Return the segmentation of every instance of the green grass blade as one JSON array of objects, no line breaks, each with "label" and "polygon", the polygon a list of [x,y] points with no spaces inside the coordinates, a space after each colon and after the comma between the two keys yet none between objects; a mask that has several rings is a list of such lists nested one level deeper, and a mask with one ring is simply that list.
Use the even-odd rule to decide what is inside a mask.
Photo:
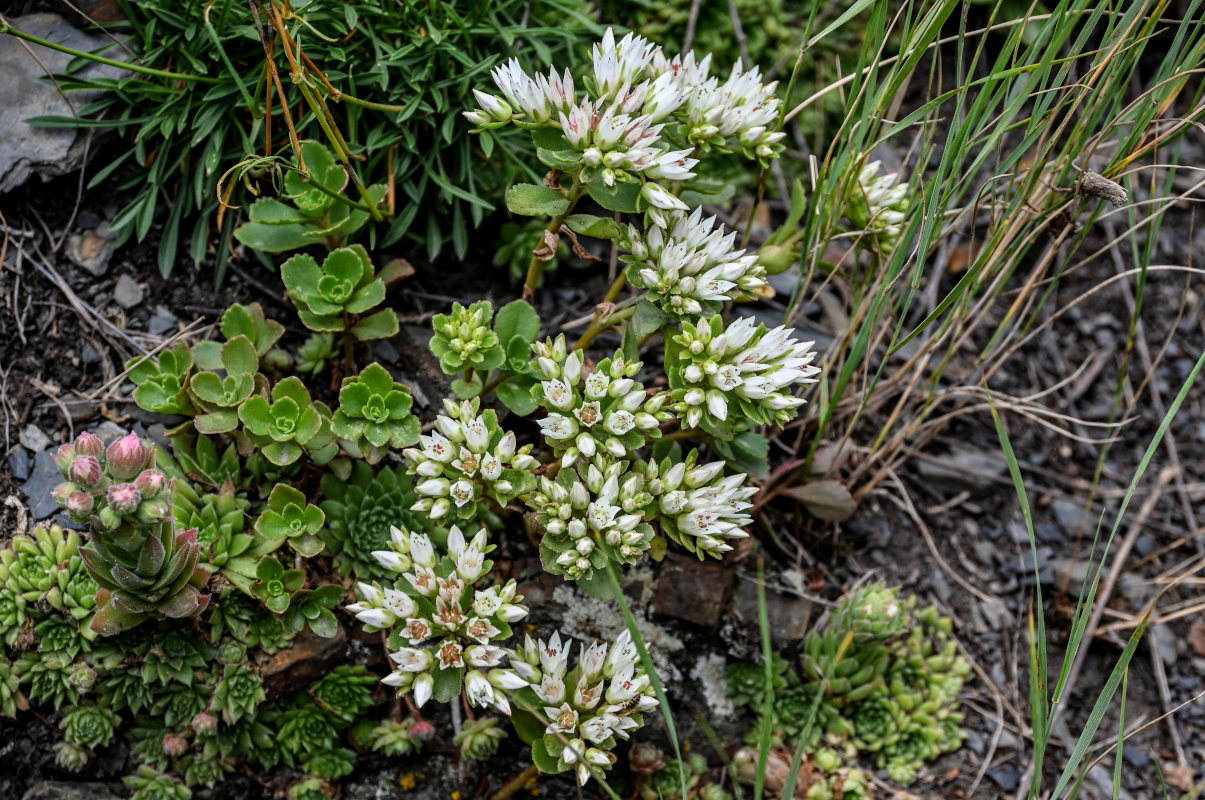
[{"label": "green grass blade", "polygon": [[766,772],[772,736],[773,682],[773,672],[771,639],[765,590],[764,569],[764,557],[758,556],[758,604],[764,673],[763,700],[761,715],[761,727],[759,735],[758,760],[754,793],[755,800],[761,800],[765,786]]}]

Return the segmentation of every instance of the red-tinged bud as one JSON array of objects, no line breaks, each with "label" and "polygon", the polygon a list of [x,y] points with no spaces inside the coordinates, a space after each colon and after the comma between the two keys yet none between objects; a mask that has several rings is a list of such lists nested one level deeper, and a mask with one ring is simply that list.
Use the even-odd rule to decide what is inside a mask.
[{"label": "red-tinged bud", "polygon": [[70,493],[65,504],[68,511],[73,517],[86,519],[87,515],[91,513],[94,505],[94,498],[91,494],[81,491]]},{"label": "red-tinged bud", "polygon": [[107,465],[110,476],[115,480],[126,481],[133,479],[147,466],[151,454],[150,449],[143,444],[136,433],[131,433],[110,445],[107,452]]},{"label": "red-tinged bud", "polygon": [[77,456],[68,471],[67,478],[86,489],[91,489],[100,485],[103,479],[103,471],[99,459],[93,456]]},{"label": "red-tinged bud", "polygon": [[163,752],[172,757],[178,757],[184,755],[188,749],[188,742],[182,737],[177,734],[171,733],[164,735],[162,742]]},{"label": "red-tinged bud", "polygon": [[51,494],[60,506],[67,506],[70,496],[74,493],[80,491],[80,487],[73,483],[65,482],[57,485]]},{"label": "red-tinged bud", "polygon": [[217,728],[218,721],[213,715],[202,712],[195,715],[191,723],[192,728],[197,735],[206,735],[214,732]]},{"label": "red-tinged bud", "polygon": [[140,473],[134,482],[144,498],[148,498],[155,497],[163,493],[168,484],[166,476],[156,470],[148,469]]},{"label": "red-tinged bud", "polygon": [[129,483],[111,485],[107,493],[106,499],[110,508],[118,514],[123,515],[131,513],[138,509],[142,499],[141,494],[133,484]]},{"label": "red-tinged bud", "polygon": [[76,452],[74,446],[70,444],[63,444],[57,450],[53,457],[61,472],[67,477],[67,473],[76,457]]},{"label": "red-tinged bud", "polygon": [[410,733],[416,739],[423,742],[429,741],[433,738],[435,731],[434,726],[429,722],[425,720],[416,720],[412,726]]},{"label": "red-tinged bud", "polygon": [[171,514],[171,505],[164,499],[154,499],[143,501],[138,507],[137,517],[139,521],[145,524],[152,524],[166,519]]},{"label": "red-tinged bud", "polygon": [[92,433],[84,432],[78,436],[74,445],[76,455],[81,456],[88,456],[99,457],[104,454],[105,450],[104,444],[100,437]]}]

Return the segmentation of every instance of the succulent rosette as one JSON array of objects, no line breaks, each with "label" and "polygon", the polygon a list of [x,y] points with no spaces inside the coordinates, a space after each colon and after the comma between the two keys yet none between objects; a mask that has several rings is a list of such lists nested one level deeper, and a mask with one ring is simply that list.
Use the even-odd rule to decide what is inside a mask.
[{"label": "succulent rosette", "polygon": [[394,380],[388,370],[374,361],[358,375],[344,378],[339,395],[339,404],[331,422],[331,428],[341,447],[355,458],[363,458],[370,464],[375,464],[383,458],[388,449],[408,447],[418,441],[420,430],[419,420],[410,413],[413,400],[408,387]]},{"label": "succulent rosette", "polygon": [[375,554],[383,566],[401,577],[391,586],[361,583],[357,586],[360,602],[347,607],[371,631],[390,629],[388,640],[395,669],[382,682],[396,688],[399,694],[412,693],[419,707],[433,696],[440,702],[449,702],[459,694],[463,685],[471,706],[490,706],[509,714],[511,710],[504,691],[522,684],[511,671],[498,667],[506,652],[495,644],[512,636],[511,624],[527,615],[513,579],[501,587],[492,586],[479,590],[475,586],[489,571],[493,563],[484,557],[491,549],[483,528],[468,542],[455,525],[448,532],[446,555],[438,555],[428,536],[399,529],[392,530],[390,549]]}]

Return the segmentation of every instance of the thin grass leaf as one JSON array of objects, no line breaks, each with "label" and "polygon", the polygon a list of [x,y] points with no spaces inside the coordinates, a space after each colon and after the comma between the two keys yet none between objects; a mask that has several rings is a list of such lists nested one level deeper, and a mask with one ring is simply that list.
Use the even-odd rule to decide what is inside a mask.
[{"label": "thin grass leaf", "polygon": [[755,778],[754,798],[761,800],[765,788],[766,770],[772,737],[773,683],[773,673],[771,636],[765,590],[764,557],[758,556],[758,608],[763,660],[763,698],[759,739],[757,772]]}]

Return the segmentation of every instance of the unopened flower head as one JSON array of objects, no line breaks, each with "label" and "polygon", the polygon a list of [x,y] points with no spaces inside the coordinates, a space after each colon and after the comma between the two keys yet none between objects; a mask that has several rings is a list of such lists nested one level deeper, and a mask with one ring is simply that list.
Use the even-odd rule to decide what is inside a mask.
[{"label": "unopened flower head", "polygon": [[734,248],[736,232],[725,232],[724,225],[716,223],[715,217],[703,218],[701,208],[692,212],[668,211],[662,217],[665,227],[651,225],[643,232],[629,224],[626,243],[632,254],[623,259],[629,263],[628,274],[631,284],[648,290],[648,299],[659,305],[666,314],[678,319],[696,319],[699,315],[717,313],[725,302],[748,296],[765,286],[765,269],[757,263],[757,256]]},{"label": "unopened flower head", "polygon": [[723,425],[731,418],[759,424],[781,425],[793,418],[804,399],[793,396],[794,386],[816,382],[820,368],[810,365],[815,356],[811,342],[800,342],[794,338],[794,330],[781,326],[770,329],[747,317],[738,318],[725,328],[719,315],[684,325],[683,332],[672,339],[677,346],[675,363],[668,363],[667,368],[682,388],[675,390],[673,410],[677,412],[686,427],[697,427],[705,420],[712,425]]},{"label": "unopened flower head", "polygon": [[626,360],[620,352],[602,361],[587,375],[584,368],[585,356],[580,350],[566,355],[563,337],[534,344],[534,371],[543,378],[538,389],[539,401],[548,414],[538,422],[547,442],[561,460],[562,467],[572,466],[581,458],[590,459],[601,453],[616,458],[624,458],[660,435],[659,425],[671,417],[663,408],[666,398],[649,397],[642,384],[632,380],[643,364]]},{"label": "unopened flower head", "polygon": [[899,181],[896,173],[883,174],[880,162],[874,161],[865,165],[859,174],[857,183],[852,188],[846,210],[846,214],[854,224],[869,235],[882,254],[889,254],[896,246],[902,233],[909,206],[909,184]]},{"label": "unopened flower head", "polygon": [[553,752],[562,752],[557,764],[559,771],[575,771],[579,784],[585,784],[594,770],[607,770],[616,759],[609,751],[620,739],[628,739],[631,732],[644,724],[642,714],[656,707],[657,701],[648,676],[639,664],[629,633],[625,629],[610,646],[596,644],[580,647],[576,668],[568,669],[569,642],[563,642],[558,631],[548,641],[526,638],[524,647],[510,653],[513,672],[522,677],[541,703],[542,716],[546,720],[545,743],[554,742]]},{"label": "unopened flower head", "polygon": [[436,315],[433,321],[434,335],[430,344],[433,353],[440,359],[441,366],[447,374],[455,374],[469,368],[492,368],[502,357],[497,336],[490,327],[493,315],[492,305],[487,301],[480,301],[466,308],[458,303],[453,304],[452,314],[446,315]]},{"label": "unopened flower head", "polygon": [[424,512],[434,519],[442,518],[454,510],[460,519],[470,519],[477,514],[477,504],[488,497],[503,506],[520,493],[524,482],[536,460],[530,455],[532,445],[517,448],[515,434],[502,430],[492,409],[478,415],[479,399],[458,403],[445,401],[445,413],[436,418],[434,431],[420,437],[420,447],[405,449],[404,454],[410,464],[410,472],[417,475],[416,491],[421,497],[411,508],[415,511]]}]

